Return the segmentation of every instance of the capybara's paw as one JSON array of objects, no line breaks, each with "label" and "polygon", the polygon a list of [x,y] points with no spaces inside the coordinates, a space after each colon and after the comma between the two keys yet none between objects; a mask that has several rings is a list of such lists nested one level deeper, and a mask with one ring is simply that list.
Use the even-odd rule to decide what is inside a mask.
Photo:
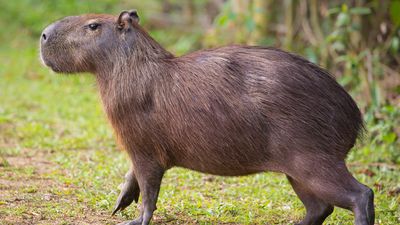
[{"label": "capybara's paw", "polygon": [[117,224],[118,225],[141,225],[142,223],[142,218],[140,218],[133,220],[129,221],[125,221]]},{"label": "capybara's paw", "polygon": [[127,207],[132,203],[134,199],[134,195],[130,189],[123,188],[117,200],[113,211],[112,214],[113,215],[119,211],[121,211],[125,209]]},{"label": "capybara's paw", "polygon": [[140,191],[138,186],[136,182],[128,179],[124,183],[121,190],[112,214],[113,215],[119,211],[123,210],[130,205],[133,201],[134,199],[137,203],[139,197]]}]

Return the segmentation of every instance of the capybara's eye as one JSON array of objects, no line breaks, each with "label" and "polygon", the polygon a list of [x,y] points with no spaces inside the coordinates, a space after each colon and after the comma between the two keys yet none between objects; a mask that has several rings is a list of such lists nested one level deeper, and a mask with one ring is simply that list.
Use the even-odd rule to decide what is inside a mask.
[{"label": "capybara's eye", "polygon": [[88,27],[91,28],[89,29],[93,31],[97,29],[99,29],[97,28],[101,25],[97,23],[91,23],[93,24],[89,24]]}]

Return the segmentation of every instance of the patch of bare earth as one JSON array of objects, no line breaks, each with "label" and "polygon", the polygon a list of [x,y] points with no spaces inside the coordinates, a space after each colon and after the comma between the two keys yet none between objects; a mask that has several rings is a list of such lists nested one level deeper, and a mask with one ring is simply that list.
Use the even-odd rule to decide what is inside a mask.
[{"label": "patch of bare earth", "polygon": [[[100,211],[85,207],[85,203],[79,202],[73,194],[74,186],[64,184],[52,179],[48,175],[56,170],[60,170],[58,165],[48,160],[49,153],[38,152],[32,156],[22,153],[17,156],[3,157],[5,162],[0,164],[0,224],[115,224],[117,220],[111,217],[109,212]],[[70,210],[64,213],[63,210]]]}]

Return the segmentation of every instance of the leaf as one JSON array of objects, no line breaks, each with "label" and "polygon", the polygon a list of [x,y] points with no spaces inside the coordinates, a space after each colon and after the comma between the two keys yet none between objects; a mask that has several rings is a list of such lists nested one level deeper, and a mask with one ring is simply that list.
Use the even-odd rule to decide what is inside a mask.
[{"label": "leaf", "polygon": [[222,26],[220,27],[225,27],[227,24],[229,20],[229,19],[228,15],[224,14],[222,15],[218,17],[217,17],[216,21],[217,25]]},{"label": "leaf", "polygon": [[367,15],[371,13],[371,9],[366,7],[354,7],[356,8],[351,8],[350,11],[351,14],[358,15]]},{"label": "leaf", "polygon": [[336,7],[334,8],[332,8],[328,10],[328,15],[331,15],[339,13],[341,11],[340,8]]},{"label": "leaf", "polygon": [[392,113],[395,112],[395,107],[391,105],[387,105],[383,108],[385,112],[386,110],[388,113]]},{"label": "leaf", "polygon": [[342,4],[341,9],[342,12],[347,13],[348,11],[348,6],[346,4]]},{"label": "leaf", "polygon": [[391,42],[390,48],[392,52],[392,53],[396,53],[399,49],[400,43],[400,41],[398,37],[394,37]]},{"label": "leaf", "polygon": [[340,85],[345,86],[349,84],[354,79],[350,76],[344,76],[340,78],[339,81]]},{"label": "leaf", "polygon": [[385,142],[389,144],[393,143],[396,139],[397,135],[393,132],[391,132],[386,134],[382,137],[382,138]]},{"label": "leaf", "polygon": [[334,42],[331,47],[336,51],[341,52],[346,50],[346,46],[341,42],[337,41],[338,42]]},{"label": "leaf", "polygon": [[348,14],[347,13],[343,13],[343,12],[339,14],[337,18],[335,26],[336,25],[337,27],[341,27],[349,24],[350,20],[350,18]]},{"label": "leaf", "polygon": [[342,32],[339,30],[334,30],[333,32],[326,37],[326,41],[329,43],[331,43],[335,41],[339,40],[342,35]]},{"label": "leaf", "polygon": [[389,10],[390,12],[390,17],[393,23],[396,27],[400,26],[400,1],[398,0],[396,1],[392,1],[390,4]]}]

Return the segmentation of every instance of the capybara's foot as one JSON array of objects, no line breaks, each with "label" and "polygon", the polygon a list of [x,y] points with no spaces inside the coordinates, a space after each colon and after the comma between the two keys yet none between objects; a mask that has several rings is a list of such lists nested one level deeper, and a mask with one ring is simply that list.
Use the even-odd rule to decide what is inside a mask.
[{"label": "capybara's foot", "polygon": [[355,225],[373,225],[375,220],[374,205],[374,195],[373,191],[369,188],[363,185],[360,185],[360,191],[357,193],[352,195],[355,202],[355,206],[353,210],[355,214]]},{"label": "capybara's foot", "polygon": [[141,225],[143,220],[141,216],[140,218],[134,219],[136,220],[126,221],[116,224],[119,225]]},{"label": "capybara's foot", "polygon": [[140,191],[139,186],[136,179],[133,175],[132,173],[128,172],[125,177],[125,181],[121,190],[120,194],[118,198],[112,214],[113,215],[119,211],[123,210],[130,205],[133,201],[138,202]]}]

